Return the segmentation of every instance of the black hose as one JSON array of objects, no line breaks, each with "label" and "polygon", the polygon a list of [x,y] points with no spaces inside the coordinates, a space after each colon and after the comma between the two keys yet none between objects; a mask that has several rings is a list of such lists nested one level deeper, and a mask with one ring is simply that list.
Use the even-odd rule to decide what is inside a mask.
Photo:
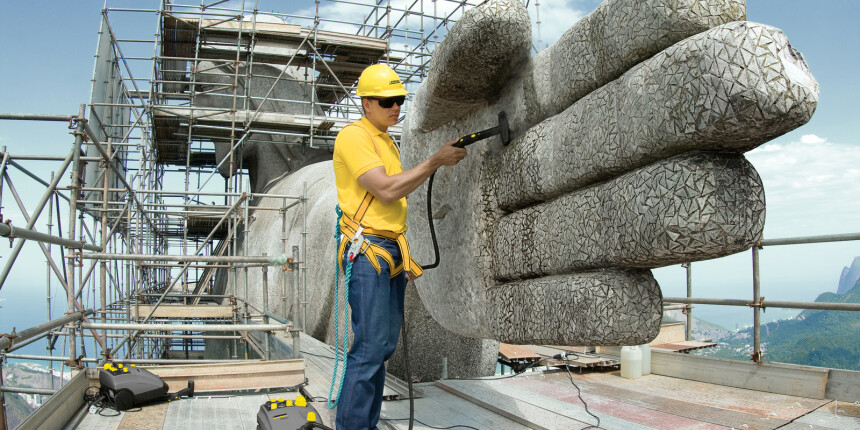
[{"label": "black hose", "polygon": [[[409,365],[408,344],[408,332],[407,323],[404,310],[402,325],[405,368],[409,397],[409,430],[412,430],[414,421],[414,399],[412,382],[411,373]],[[438,257],[437,259],[437,266],[438,264]]]},{"label": "black hose", "polygon": [[440,260],[440,256],[432,213],[432,190],[435,172],[430,177],[428,183],[426,203],[427,209],[427,217],[431,235],[434,251],[434,262],[428,265],[422,267],[422,269],[427,270],[438,267]]},{"label": "black hose", "polygon": [[[414,397],[410,367],[409,366],[408,339],[408,332],[407,323],[404,310],[402,326],[403,336],[403,342],[405,362],[405,370],[408,387],[409,397],[409,430],[413,430],[414,418]],[[427,205],[427,217],[431,235],[434,251],[434,262],[428,265],[421,267],[425,270],[436,268],[440,262],[440,256],[432,214],[432,206],[431,202],[433,181],[435,176],[435,171],[430,177],[428,183],[426,207]]]}]

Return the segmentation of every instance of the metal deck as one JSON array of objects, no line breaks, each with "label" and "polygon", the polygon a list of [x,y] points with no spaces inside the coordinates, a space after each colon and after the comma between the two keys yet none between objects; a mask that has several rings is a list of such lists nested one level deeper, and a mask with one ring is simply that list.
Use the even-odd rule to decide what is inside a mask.
[{"label": "metal deck", "polygon": [[[618,371],[568,371],[554,368],[540,368],[514,377],[483,378],[476,380],[445,380],[429,383],[416,384],[421,396],[415,399],[415,429],[441,428],[459,425],[482,429],[581,429],[597,423],[596,419],[587,413],[571,380],[576,383],[589,410],[600,418],[600,429],[818,429],[860,429],[860,405],[817,399],[738,388],[653,374],[634,380],[621,378]],[[295,398],[296,392],[276,392],[206,396],[147,406],[135,412],[127,412],[113,418],[89,414],[76,427],[83,429],[114,429],[161,428],[256,429],[256,411],[269,398]],[[335,411],[326,407],[331,371],[331,347],[302,336],[308,385],[303,389],[314,402],[324,424],[332,426]],[[380,428],[408,429],[409,403],[400,392],[402,387],[392,386],[386,397],[401,399],[384,401]]]}]

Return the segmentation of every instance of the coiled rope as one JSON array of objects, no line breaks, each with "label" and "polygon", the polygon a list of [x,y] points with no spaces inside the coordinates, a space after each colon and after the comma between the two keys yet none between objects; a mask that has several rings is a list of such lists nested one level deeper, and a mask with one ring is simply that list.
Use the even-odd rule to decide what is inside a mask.
[{"label": "coiled rope", "polygon": [[[334,315],[335,337],[334,343],[336,355],[332,378],[327,404],[329,409],[334,409],[338,403],[343,385],[344,378],[347,366],[347,357],[348,335],[349,313],[348,299],[352,268],[353,262],[348,260],[344,269],[344,303],[343,344],[342,349],[338,349],[339,337],[338,327],[339,321],[339,309],[340,297],[338,293],[339,285],[339,273],[340,271],[338,261],[342,256],[336,254],[335,267],[336,272],[334,293],[335,299]],[[341,240],[340,223],[343,213],[339,206],[336,206],[337,219],[334,236],[336,240],[336,246]],[[338,371],[338,367],[341,360],[343,361],[343,367],[340,377],[340,381],[336,397],[332,401],[332,396]],[[342,350],[342,354],[338,352]]]}]

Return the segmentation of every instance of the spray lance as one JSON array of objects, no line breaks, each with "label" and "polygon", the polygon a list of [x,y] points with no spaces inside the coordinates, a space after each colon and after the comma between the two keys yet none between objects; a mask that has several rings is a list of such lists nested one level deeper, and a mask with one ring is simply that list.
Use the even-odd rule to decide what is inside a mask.
[{"label": "spray lance", "polygon": [[[453,146],[463,148],[474,143],[496,135],[499,135],[504,147],[510,143],[510,131],[506,113],[502,110],[498,115],[498,125],[491,128],[461,137]],[[435,171],[430,177],[428,182],[427,197],[427,215],[434,251],[434,262],[428,265],[421,267],[425,270],[432,269],[438,267],[440,260],[440,256],[434,224],[432,216],[432,189],[435,175]]]},{"label": "spray lance", "polygon": [[[506,113],[502,110],[498,115],[498,125],[491,128],[461,137],[453,146],[463,148],[469,145],[496,135],[499,135],[504,147],[510,143],[510,131]],[[434,262],[422,267],[425,271],[439,266],[440,260],[440,255],[438,245],[432,214],[432,189],[435,175],[435,171],[429,178],[427,192],[427,217],[431,235],[434,251]],[[404,314],[403,329],[403,343],[405,359],[405,369],[407,378],[410,406],[409,429],[413,429],[414,415],[414,404],[411,374],[409,367],[408,350],[408,330]]]}]

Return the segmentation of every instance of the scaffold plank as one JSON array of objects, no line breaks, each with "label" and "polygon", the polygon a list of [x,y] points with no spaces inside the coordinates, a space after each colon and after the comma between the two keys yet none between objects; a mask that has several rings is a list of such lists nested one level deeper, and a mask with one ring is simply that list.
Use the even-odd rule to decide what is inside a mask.
[{"label": "scaffold plank", "polygon": [[191,120],[198,124],[230,125],[235,122],[240,129],[247,118],[252,119],[254,127],[281,130],[307,131],[313,123],[315,128],[321,127],[325,123],[333,123],[338,130],[354,121],[348,119],[322,116],[318,115],[314,117],[310,115],[292,114],[273,112],[258,112],[243,110],[237,111],[234,119],[233,114],[223,109],[213,109],[165,107],[153,107],[153,114],[156,119],[170,119]]},{"label": "scaffold plank", "polygon": [[707,348],[716,346],[717,344],[713,342],[689,341],[683,341],[679,342],[665,343],[651,345],[652,348],[657,349],[662,349],[677,352],[687,352],[693,350]]},{"label": "scaffold plank", "polygon": [[[255,32],[258,39],[296,40],[300,41],[309,36],[313,30],[296,25],[284,23],[258,22],[252,27],[251,22],[227,21],[220,22],[216,20],[204,19],[201,24],[205,32],[236,34],[241,29],[243,34]],[[317,30],[317,43],[325,45],[335,45],[346,47],[367,49],[385,51],[389,45],[385,39],[321,30]],[[197,19],[181,19],[189,26],[197,27]]]},{"label": "scaffold plank", "polygon": [[524,360],[531,361],[536,361],[541,359],[542,357],[527,347],[522,345],[515,345],[503,343],[499,343],[499,353],[502,357],[504,359],[508,361],[520,361]]},{"label": "scaffold plank", "polygon": [[[233,314],[232,306],[228,305],[192,305],[170,304],[162,304],[157,307],[152,315],[152,318],[231,318]],[[150,314],[153,311],[154,305],[135,305],[134,315],[138,315],[142,318]]]},{"label": "scaffold plank", "polygon": [[122,419],[117,428],[125,430],[145,430],[157,428],[163,428],[169,404],[165,402],[158,403],[153,401],[153,403],[133,413],[124,413]]},{"label": "scaffold plank", "polygon": [[212,392],[289,387],[304,383],[304,361],[300,359],[288,359],[286,360],[260,361],[191,365],[178,365],[143,367],[160,377],[168,384],[170,392],[175,392],[187,387],[188,380],[193,380],[195,384],[195,392]]}]

